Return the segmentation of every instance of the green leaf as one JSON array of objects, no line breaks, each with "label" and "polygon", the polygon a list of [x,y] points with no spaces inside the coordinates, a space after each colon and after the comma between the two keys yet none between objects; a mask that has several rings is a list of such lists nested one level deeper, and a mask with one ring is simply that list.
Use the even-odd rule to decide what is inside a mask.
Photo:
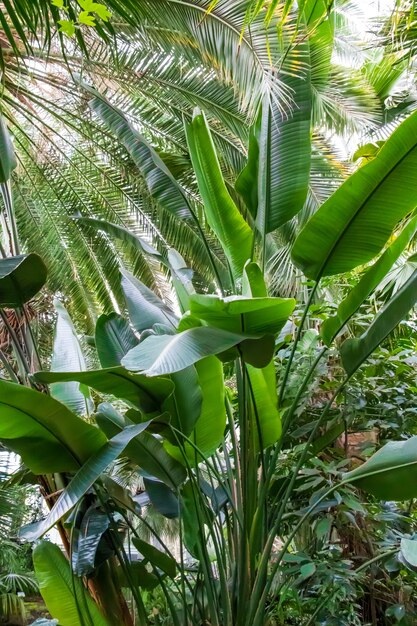
[{"label": "green leaf", "polygon": [[37,254],[22,255],[6,258],[0,260],[0,307],[14,308],[18,308],[33,298],[39,292],[46,282],[47,276],[47,269],[42,259]]},{"label": "green leaf", "polygon": [[11,176],[12,171],[17,167],[17,163],[13,146],[7,126],[3,116],[0,114],[0,185],[8,182]]},{"label": "green leaf", "polygon": [[144,484],[149,498],[156,511],[165,517],[172,519],[179,517],[179,505],[178,498],[174,492],[169,487],[159,480],[149,477],[144,478]]},{"label": "green leaf", "polygon": [[232,333],[218,328],[198,327],[173,335],[149,336],[125,356],[122,362],[125,367],[132,371],[140,371],[143,375],[152,377],[180,371],[208,356],[218,354],[225,351],[247,339],[247,335]]},{"label": "green leaf", "polygon": [[321,328],[321,335],[325,343],[329,346],[333,340],[344,326],[374,290],[385,276],[404,250],[416,231],[417,227],[417,215],[407,225],[394,241],[385,251],[381,256],[365,273],[360,280],[351,290],[339,306],[336,315],[331,317],[324,321]]},{"label": "green leaf", "polygon": [[373,160],[357,170],[322,206],[311,218],[298,236],[292,250],[292,259],[308,278],[317,280],[322,277],[346,272],[371,260],[384,246],[398,222],[417,206],[417,187],[410,183],[417,177],[417,112],[411,115],[398,127]]},{"label": "green leaf", "polygon": [[258,449],[264,449],[276,443],[281,436],[282,429],[281,424],[281,416],[278,407],[278,401],[276,387],[276,381],[275,366],[272,361],[268,366],[258,369],[248,365],[247,369],[249,380],[251,401],[254,403],[253,414],[253,427]]},{"label": "green leaf", "polygon": [[[86,364],[76,332],[71,319],[67,311],[60,301],[55,299],[53,304],[58,315],[56,324],[51,365],[51,371],[58,372],[62,372],[69,369],[75,371],[82,371],[86,370]],[[51,395],[57,400],[67,406],[70,410],[79,415],[88,415],[92,409],[92,402],[88,393],[87,397],[80,389],[80,383],[74,382],[62,382],[51,385]]]},{"label": "green leaf", "polygon": [[[173,457],[168,454],[160,440],[148,432],[144,431],[129,443],[124,452],[124,456],[128,457],[132,461],[151,475],[157,478],[174,490],[185,480],[186,476],[185,470]],[[124,426],[133,424],[127,418],[123,418],[118,414],[110,404],[104,403],[99,406],[96,416],[97,422],[108,438],[112,437],[123,430]]]},{"label": "green leaf", "polygon": [[58,20],[58,24],[60,25],[59,31],[72,38],[75,34],[76,31],[75,26],[73,20],[69,20],[61,19],[63,20]]},{"label": "green leaf", "polygon": [[76,544],[73,548],[71,558],[73,572],[78,576],[85,576],[93,572],[95,568],[96,557],[100,542],[103,536],[110,524],[109,516],[92,505],[87,510],[83,517],[79,530]]},{"label": "green leaf", "polygon": [[187,266],[182,256],[175,250],[172,247],[168,252],[168,262],[171,272],[171,276],[173,284],[181,310],[183,313],[189,309],[189,296],[195,293],[192,281],[193,272]]},{"label": "green leaf", "polygon": [[382,500],[403,501],[417,497],[417,435],[405,441],[392,441],[388,443],[375,453],[372,457],[359,467],[344,475],[344,482],[353,482],[358,487]]},{"label": "green leaf", "polygon": [[63,405],[47,395],[23,386],[0,380],[0,440],[4,446],[20,455],[26,466],[35,474],[76,471],[82,463],[98,450],[106,441],[104,434],[95,427],[87,423],[72,413]]},{"label": "green leaf", "polygon": [[[277,102],[274,93],[265,96],[262,108],[262,120],[259,138],[259,162],[258,189],[259,201],[256,222],[257,227],[263,237],[275,230],[291,219],[302,209],[307,196],[310,175],[311,149],[310,127],[311,123],[311,98],[310,75],[298,69],[285,77],[285,82],[294,101],[292,110],[282,111],[282,104]],[[296,57],[296,62],[309,65],[308,43],[291,49],[290,56]]]},{"label": "green leaf", "polygon": [[401,540],[400,549],[400,554],[403,560],[409,569],[415,572],[417,571],[417,541],[403,537]]},{"label": "green leaf", "polygon": [[63,517],[73,508],[82,497],[94,484],[100,476],[115,459],[122,454],[131,440],[142,432],[149,426],[150,421],[137,425],[129,426],[108,441],[94,454],[85,462],[73,478],[68,486],[60,496],[45,519],[36,524],[32,524],[22,529],[21,535],[27,539],[32,541],[37,539],[49,530]]},{"label": "green leaf", "polygon": [[95,343],[101,366],[107,368],[120,365],[122,359],[130,349],[134,348],[139,343],[129,324],[124,318],[114,312],[109,315],[101,315],[97,321],[95,332]]},{"label": "green leaf", "polygon": [[270,334],[274,335],[282,329],[295,308],[295,300],[269,297],[257,297],[231,296],[224,298],[213,295],[195,295],[190,296],[190,310],[191,314],[202,320],[210,326],[223,329],[235,333],[247,333],[251,335],[261,335]]},{"label": "green leaf", "polygon": [[134,328],[139,332],[149,329],[156,324],[161,324],[175,329],[177,325],[178,320],[173,311],[167,306],[148,288],[129,272],[122,268],[122,287],[129,313],[130,320]]},{"label": "green leaf", "polygon": [[122,367],[115,367],[101,370],[94,370],[83,372],[69,372],[65,373],[45,372],[39,372],[34,375],[34,379],[45,384],[67,381],[75,381],[92,388],[101,393],[110,394],[127,402],[147,414],[161,411],[161,407],[164,402],[173,392],[175,386],[168,378],[150,379],[141,375],[132,375]]},{"label": "green leaf", "polygon": [[241,277],[245,263],[252,255],[253,234],[249,226],[245,221],[232,199],[224,182],[214,145],[205,116],[196,108],[191,124],[186,124],[186,133],[189,150],[199,189],[203,202],[207,221],[221,243],[235,278]]},{"label": "green leaf", "polygon": [[262,117],[260,112],[254,125],[250,128],[249,137],[248,155],[246,165],[237,178],[235,184],[235,189],[243,199],[253,219],[256,219],[258,208],[258,181],[259,159],[259,139]]},{"label": "green leaf", "polygon": [[417,269],[403,286],[390,300],[384,307],[367,330],[358,338],[349,339],[343,343],[340,350],[342,359],[343,366],[348,374],[352,375],[361,365],[406,316],[415,304],[417,300]]},{"label": "green leaf", "polygon": [[115,107],[94,89],[83,82],[81,86],[93,96],[90,101],[90,107],[95,112],[110,131],[126,149],[129,153],[136,166],[145,179],[150,193],[165,209],[180,219],[190,219],[192,215],[185,192],[175,179],[161,158],[149,143],[130,124],[120,109]]},{"label": "green leaf", "polygon": [[[184,453],[190,465],[194,466],[203,461],[201,454],[205,457],[211,456],[219,446],[223,439],[226,425],[225,396],[223,369],[221,362],[214,357],[207,357],[195,364],[198,380],[202,395],[202,402],[201,411],[194,428],[189,436],[194,446],[187,442],[183,443],[182,451],[168,442],[164,445],[173,457],[184,463]],[[196,451],[194,445],[201,453]],[[189,434],[181,429],[184,434]]]},{"label": "green leaf", "polygon": [[[40,591],[49,612],[64,626],[85,626],[85,620],[89,615],[89,621],[96,626],[110,626],[86,591],[82,581],[72,576],[69,563],[58,546],[46,541],[42,541],[35,548],[33,554],[33,560],[36,577],[39,585]],[[81,621],[78,607],[82,607],[86,617]]]},{"label": "green leaf", "polygon": [[137,537],[133,537],[132,540],[133,544],[145,559],[150,562],[152,566],[161,570],[171,578],[174,578],[176,574],[176,563],[174,559],[167,554],[162,552],[156,548]]},{"label": "green leaf", "polygon": [[78,21],[80,24],[84,24],[88,26],[94,27],[96,24],[94,16],[90,15],[87,11],[83,11],[79,13],[78,17]]}]

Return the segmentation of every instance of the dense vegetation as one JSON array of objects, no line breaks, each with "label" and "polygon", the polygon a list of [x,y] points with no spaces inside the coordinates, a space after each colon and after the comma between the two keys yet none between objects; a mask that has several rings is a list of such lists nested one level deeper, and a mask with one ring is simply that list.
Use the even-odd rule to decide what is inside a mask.
[{"label": "dense vegetation", "polygon": [[0,119],[0,444],[13,472],[3,464],[0,480],[0,615],[5,623],[29,623],[27,598],[41,594],[50,616],[34,623],[67,626],[165,625],[216,626],[415,624],[417,455],[416,399],[417,279],[417,127],[415,2],[397,0],[362,14],[360,3],[349,0],[102,0],[1,0],[0,9],[1,114]]}]

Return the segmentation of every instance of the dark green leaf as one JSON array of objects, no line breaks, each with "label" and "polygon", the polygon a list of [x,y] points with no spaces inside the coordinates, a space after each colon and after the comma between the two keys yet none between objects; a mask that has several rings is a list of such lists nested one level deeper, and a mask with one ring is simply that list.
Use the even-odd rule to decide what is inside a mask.
[{"label": "dark green leaf", "polygon": [[144,558],[149,561],[151,565],[161,570],[170,577],[174,578],[176,574],[176,563],[174,559],[167,554],[162,552],[156,548],[137,537],[133,537],[132,541],[134,545]]},{"label": "dark green leaf", "polygon": [[0,260],[0,307],[14,308],[18,308],[33,298],[39,292],[46,282],[47,274],[47,269],[42,259],[36,254],[31,254],[5,258]]},{"label": "dark green leaf", "polygon": [[101,315],[97,321],[95,332],[95,343],[101,366],[107,368],[120,365],[122,359],[130,349],[134,348],[139,343],[129,324],[124,318],[114,312],[109,315]]},{"label": "dark green leaf", "polygon": [[417,269],[410,278],[396,294],[391,299],[378,315],[366,332],[358,338],[349,339],[342,344],[341,348],[341,354],[343,366],[348,374],[352,375],[360,366],[407,315],[417,300]]}]

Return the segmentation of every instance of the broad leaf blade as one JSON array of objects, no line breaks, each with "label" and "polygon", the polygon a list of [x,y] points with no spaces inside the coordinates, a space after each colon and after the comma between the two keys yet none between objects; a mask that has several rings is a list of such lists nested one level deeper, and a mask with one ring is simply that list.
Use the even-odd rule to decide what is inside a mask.
[{"label": "broad leaf blade", "polygon": [[48,384],[63,381],[76,381],[94,389],[101,393],[110,394],[127,402],[145,413],[153,413],[159,411],[161,406],[173,392],[174,384],[167,378],[155,380],[139,375],[132,375],[122,367],[116,367],[100,370],[94,370],[83,372],[56,373],[52,372],[39,372],[34,375],[35,380]]},{"label": "broad leaf blade", "polygon": [[84,588],[82,581],[72,576],[69,563],[58,546],[46,541],[42,541],[35,548],[33,554],[34,569],[41,593],[49,612],[58,619],[61,625],[84,626],[84,621],[80,622],[79,606],[83,607],[94,626],[110,626]]},{"label": "broad leaf blade", "polygon": [[0,307],[14,308],[18,308],[33,298],[39,292],[46,282],[47,276],[47,269],[42,259],[36,254],[30,254],[6,258],[0,260]]},{"label": "broad leaf blade", "polygon": [[205,116],[197,109],[194,114],[192,122],[186,125],[186,133],[190,154],[204,206],[207,222],[214,231],[223,247],[234,277],[237,278],[241,277],[245,263],[252,255],[252,248],[253,234],[249,226],[245,221],[232,199],[224,182],[214,145]]},{"label": "broad leaf blade", "polygon": [[139,425],[128,426],[106,443],[84,463],[65,490],[60,496],[46,518],[37,524],[33,524],[23,529],[22,534],[27,540],[35,540],[44,534],[51,528],[75,506],[80,499],[94,484],[99,477],[116,458],[121,455],[131,440],[142,432],[149,426],[150,422],[145,422]]},{"label": "broad leaf blade", "polygon": [[221,329],[205,327],[196,327],[174,335],[149,336],[126,355],[122,362],[127,369],[134,371],[139,371],[146,376],[151,377],[178,372],[208,356],[218,354],[227,350],[247,339],[247,335],[232,333]]},{"label": "broad leaf blade", "polygon": [[329,198],[307,223],[297,238],[292,251],[293,261],[304,273],[307,277],[317,280],[321,277],[346,272],[371,260],[384,246],[398,222],[417,206],[417,187],[413,183],[417,175],[417,113],[413,113],[398,127],[373,160],[360,168]]},{"label": "broad leaf blade", "polygon": [[343,366],[348,374],[352,375],[382,342],[390,333],[406,316],[417,301],[417,269],[407,282],[393,297],[377,316],[365,333],[358,338],[349,339],[342,344],[341,349],[341,354]]},{"label": "broad leaf blade", "polygon": [[36,474],[46,474],[58,472],[76,471],[82,463],[98,450],[106,441],[105,434],[72,413],[62,404],[47,395],[17,384],[0,381],[0,441],[9,449],[19,454],[27,467]]},{"label": "broad leaf blade", "polygon": [[114,312],[109,315],[101,315],[97,321],[95,332],[95,343],[101,366],[107,368],[120,365],[122,359],[130,349],[134,348],[139,343],[128,322],[122,317]]},{"label": "broad leaf blade", "polygon": [[[60,372],[71,370],[80,372],[86,370],[86,364],[76,332],[71,319],[67,311],[60,301],[55,298],[54,303],[55,309],[58,315],[55,330],[51,367],[51,371]],[[70,410],[80,415],[88,415],[92,408],[92,402],[89,394],[85,395],[80,389],[80,384],[77,382],[62,382],[51,385],[51,393],[52,397],[66,405]]]},{"label": "broad leaf blade", "polygon": [[321,335],[325,343],[329,346],[338,333],[375,289],[391,268],[404,250],[416,231],[417,227],[417,215],[407,225],[400,234],[381,256],[365,273],[360,280],[352,289],[338,307],[337,315],[331,317],[324,321],[321,328]]},{"label": "broad leaf blade", "polygon": [[131,323],[138,332],[149,329],[156,324],[161,324],[175,329],[177,325],[178,321],[173,311],[148,288],[129,272],[122,268],[122,287],[125,297]]},{"label": "broad leaf blade", "polygon": [[344,479],[348,482],[353,482],[359,487],[380,499],[398,501],[409,500],[417,496],[417,435],[405,441],[392,441],[385,445],[366,462],[352,471],[345,474]]}]

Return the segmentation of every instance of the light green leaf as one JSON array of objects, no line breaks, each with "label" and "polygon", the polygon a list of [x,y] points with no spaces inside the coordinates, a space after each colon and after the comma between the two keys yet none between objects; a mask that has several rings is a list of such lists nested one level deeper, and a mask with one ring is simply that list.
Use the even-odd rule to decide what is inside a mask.
[{"label": "light green leaf", "polygon": [[232,199],[224,182],[214,145],[205,116],[196,108],[191,124],[186,124],[186,132],[188,145],[200,193],[203,201],[207,221],[221,243],[235,278],[241,277],[245,263],[252,255],[252,248],[253,234],[249,226],[245,221]]},{"label": "light green leaf", "polygon": [[[55,298],[54,303],[55,309],[58,315],[56,324],[51,365],[51,371],[60,372],[71,370],[80,372],[86,370],[86,364],[76,332],[71,319],[67,311],[60,301]],[[80,389],[80,384],[72,380],[72,382],[62,382],[51,385],[51,393],[52,397],[66,405],[70,410],[79,415],[88,415],[94,406],[88,393],[86,396]]]},{"label": "light green leaf", "polygon": [[349,339],[343,343],[340,350],[342,359],[343,366],[348,374],[352,375],[361,365],[406,316],[417,301],[417,269],[410,278],[396,294],[391,299],[377,316],[369,328],[358,338]]},{"label": "light green leaf", "polygon": [[208,356],[218,354],[231,348],[250,337],[240,334],[232,333],[221,329],[205,327],[196,327],[175,335],[149,336],[125,356],[122,362],[127,369],[141,372],[146,376],[156,376],[178,372]]},{"label": "light green leaf", "polygon": [[122,287],[125,297],[129,313],[130,320],[134,328],[139,332],[149,329],[156,324],[161,324],[175,329],[177,325],[178,320],[173,311],[148,288],[129,272],[124,269],[121,270],[122,280]]},{"label": "light green leaf", "polygon": [[329,346],[338,333],[375,289],[400,256],[415,233],[417,228],[417,215],[407,225],[394,241],[381,256],[364,274],[356,285],[351,290],[339,306],[337,311],[337,315],[331,317],[324,321],[321,328],[321,335],[325,343]]},{"label": "light green leaf", "polygon": [[13,146],[7,126],[3,116],[0,114],[0,184],[7,183],[11,176],[12,171],[17,167],[17,163]]},{"label": "light green leaf", "polygon": [[37,254],[22,255],[0,259],[0,307],[14,308],[18,308],[33,298],[39,292],[46,282],[47,274],[47,269],[42,259]]},{"label": "light green leaf", "polygon": [[417,435],[405,441],[392,441],[388,443],[375,453],[371,458],[354,470],[344,475],[344,481],[354,484],[378,498],[383,500],[404,501],[417,497]]},{"label": "light green leaf", "polygon": [[92,388],[101,393],[110,394],[127,402],[147,414],[151,414],[155,412],[160,412],[162,403],[173,393],[174,385],[170,380],[165,378],[155,380],[139,375],[132,375],[122,367],[116,367],[100,370],[92,370],[84,372],[69,372],[65,373],[39,372],[34,375],[35,380],[47,384],[65,381],[75,381]]},{"label": "light green leaf", "polygon": [[33,554],[34,567],[41,594],[51,615],[58,619],[61,626],[85,626],[85,621],[81,621],[78,607],[82,607],[94,626],[110,626],[86,591],[82,581],[72,576],[69,563],[58,546],[46,541],[42,541],[35,548]]},{"label": "light green leaf", "polygon": [[62,19],[63,20],[58,20],[58,24],[60,25],[59,31],[72,38],[75,34],[75,25],[73,21],[72,20],[68,20]]},{"label": "light green leaf", "polygon": [[307,277],[317,280],[322,277],[346,272],[369,261],[383,248],[398,222],[417,206],[417,186],[412,183],[417,177],[417,111],[406,119],[394,132],[374,159],[359,169],[345,181],[311,218],[298,236],[292,250],[293,261],[304,273]]},{"label": "light green leaf", "polygon": [[93,28],[96,24],[94,16],[90,15],[87,11],[81,11],[78,16],[78,20],[80,24],[84,24]]},{"label": "light green leaf", "polygon": [[276,334],[282,329],[295,307],[295,300],[270,297],[257,297],[231,296],[224,298],[213,295],[190,295],[190,313],[210,326],[236,333],[246,333],[254,335]]},{"label": "light green leaf", "polygon": [[139,343],[129,324],[124,318],[114,312],[109,315],[101,315],[97,321],[95,332],[95,343],[101,366],[107,368],[120,365],[122,359],[130,349],[134,348]]},{"label": "light green leaf", "polygon": [[104,445],[106,438],[99,429],[87,423],[72,413],[62,404],[46,395],[26,387],[0,380],[0,440],[4,446],[20,455],[26,466],[35,474],[76,471],[82,463]]}]

